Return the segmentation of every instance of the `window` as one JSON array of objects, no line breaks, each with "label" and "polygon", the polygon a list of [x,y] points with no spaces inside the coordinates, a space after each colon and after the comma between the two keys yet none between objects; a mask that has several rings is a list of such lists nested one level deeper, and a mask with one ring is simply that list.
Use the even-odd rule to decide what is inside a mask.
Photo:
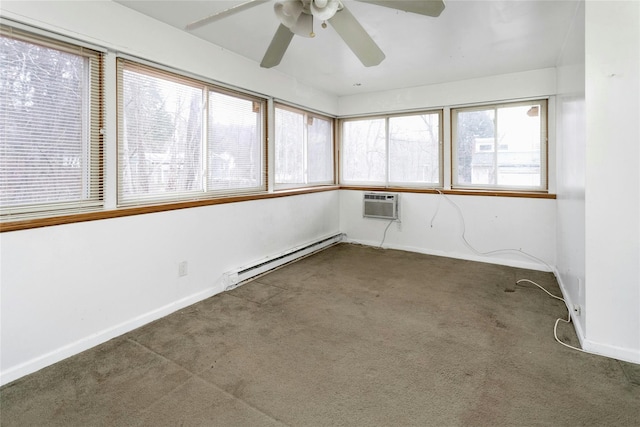
[{"label": "window", "polygon": [[442,181],[441,154],[441,111],[359,119],[348,119],[342,122],[342,169],[341,182],[345,184],[394,186],[440,186]]},{"label": "window", "polygon": [[210,197],[231,193],[236,194],[266,190],[264,159],[264,100],[246,95],[226,91],[199,81],[162,71],[120,58],[118,62],[119,102],[119,123],[118,156],[119,160],[118,201],[120,205],[141,204],[152,202],[176,201]]},{"label": "window", "polygon": [[277,105],[275,109],[275,183],[278,188],[302,186],[334,184],[333,127],[332,119],[283,105]]},{"label": "window", "polygon": [[4,221],[100,209],[102,205],[102,166],[103,162],[101,129],[103,117],[102,94],[102,57],[100,53],[89,49],[30,34],[7,26],[0,26],[0,213]]},{"label": "window", "polygon": [[537,191],[546,190],[546,143],[547,139],[546,124],[547,102],[542,100],[495,105],[452,109],[453,147],[453,187],[464,188],[531,190]]}]

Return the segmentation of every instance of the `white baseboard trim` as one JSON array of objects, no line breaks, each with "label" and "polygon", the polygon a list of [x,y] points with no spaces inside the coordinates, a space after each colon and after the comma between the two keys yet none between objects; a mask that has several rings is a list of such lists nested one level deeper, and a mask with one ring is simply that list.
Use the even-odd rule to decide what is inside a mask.
[{"label": "white baseboard trim", "polygon": [[[480,262],[507,266],[546,272],[553,272],[545,265],[529,261],[521,261],[493,256],[480,256],[471,254],[455,252],[448,252],[433,250],[410,246],[403,245],[389,244],[384,243],[383,249],[393,249],[444,257]],[[344,242],[376,247],[380,247],[380,243],[368,240],[352,239],[347,237]]]},{"label": "white baseboard trim", "polygon": [[612,346],[614,345],[605,344],[585,339],[582,344],[584,351],[589,353],[611,358],[636,364],[640,364],[640,350],[622,347]]},{"label": "white baseboard trim", "polygon": [[223,286],[219,283],[215,287],[204,290],[168,304],[124,322],[59,348],[10,368],[0,373],[0,385],[4,385],[86,350],[108,341],[167,315],[224,291]]},{"label": "white baseboard trim", "polygon": [[577,314],[571,309],[574,305],[570,295],[565,286],[558,271],[554,269],[554,274],[558,283],[568,310],[571,316],[572,323],[581,346],[582,350],[587,353],[633,363],[640,364],[640,350],[614,346],[607,344],[596,342],[588,339]]},{"label": "white baseboard trim", "polygon": [[568,311],[571,317],[572,323],[581,347],[584,349],[585,336],[585,332],[582,327],[582,324],[580,320],[577,315],[572,309],[575,303],[572,299],[569,292],[568,292],[559,272],[557,269],[554,269],[554,274],[558,283],[563,298]]}]

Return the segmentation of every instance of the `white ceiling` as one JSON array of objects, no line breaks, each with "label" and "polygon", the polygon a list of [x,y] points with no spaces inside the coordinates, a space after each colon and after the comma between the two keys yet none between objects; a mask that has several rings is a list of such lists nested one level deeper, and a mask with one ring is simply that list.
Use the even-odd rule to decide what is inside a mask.
[{"label": "white ceiling", "polygon": [[[520,1],[516,0],[494,1],[445,0],[445,10],[436,18],[408,13],[352,0],[342,1],[384,52],[387,58],[378,66],[365,68],[330,26],[323,30],[316,22],[316,38],[294,37],[281,63],[275,68],[301,82],[340,96],[352,94],[432,84],[551,67],[555,66],[576,11],[577,1]],[[194,30],[192,34],[259,63],[263,56],[279,24],[273,10],[273,0]],[[220,1],[114,0],[119,3],[172,26],[182,29],[189,23],[245,1]]]}]

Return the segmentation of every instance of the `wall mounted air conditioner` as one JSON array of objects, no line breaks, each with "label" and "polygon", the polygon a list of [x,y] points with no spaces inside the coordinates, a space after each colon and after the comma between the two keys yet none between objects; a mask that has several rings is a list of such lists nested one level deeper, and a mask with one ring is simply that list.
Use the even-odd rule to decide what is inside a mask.
[{"label": "wall mounted air conditioner", "polygon": [[399,195],[396,193],[377,193],[364,193],[363,202],[363,217],[368,218],[373,218],[391,220],[399,220]]}]

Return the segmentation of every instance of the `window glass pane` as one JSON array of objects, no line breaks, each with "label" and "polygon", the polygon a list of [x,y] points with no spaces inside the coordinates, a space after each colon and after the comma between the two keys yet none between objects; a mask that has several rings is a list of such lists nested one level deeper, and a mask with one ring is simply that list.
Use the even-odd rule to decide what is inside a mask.
[{"label": "window glass pane", "polygon": [[88,187],[90,170],[89,123],[88,109],[89,101],[89,61],[86,57],[7,37],[1,36],[0,44],[0,207],[5,208],[29,205],[80,201],[91,197]]},{"label": "window glass pane", "polygon": [[276,171],[275,178],[275,182],[279,184],[305,184],[304,122],[304,114],[286,109],[275,108],[275,165]]},{"label": "window glass pane", "polygon": [[497,147],[497,175],[496,179],[499,186],[536,187],[541,185],[541,167],[540,106],[523,105],[513,107],[497,108],[497,126],[498,130]]},{"label": "window glass pane", "polygon": [[275,107],[275,183],[281,187],[292,186],[330,184],[334,182],[333,133],[333,123],[331,119],[316,116],[302,110],[295,109],[291,107]]},{"label": "window glass pane", "polygon": [[344,121],[342,128],[342,146],[343,150],[342,163],[342,178],[344,182],[377,183],[384,183],[386,179],[386,152],[385,129],[385,119],[375,119]]},{"label": "window glass pane", "polygon": [[494,123],[495,113],[493,109],[485,110],[461,111],[457,113],[457,177],[457,184],[493,184],[495,180],[495,170],[493,149],[495,138],[495,132]]},{"label": "window glass pane", "polygon": [[318,117],[314,117],[309,121],[308,130],[308,179],[310,183],[330,183],[334,181],[333,164],[333,153],[332,122]]},{"label": "window glass pane", "polygon": [[419,183],[438,184],[440,180],[439,161],[439,114],[422,114],[409,116],[393,117],[389,118],[389,182],[394,183]]},{"label": "window glass pane", "polygon": [[202,141],[202,88],[196,87],[125,68],[122,75],[123,94],[122,107],[122,136],[119,147],[120,193],[121,201],[151,198],[174,198],[178,195],[191,192],[202,191],[202,172],[201,163]]},{"label": "window glass pane", "polygon": [[456,123],[455,134],[457,168],[455,185],[486,188],[545,189],[544,157],[546,137],[545,125],[546,102],[538,101],[505,105],[493,106],[483,109],[464,109],[454,110]]},{"label": "window glass pane", "polygon": [[263,185],[262,107],[261,103],[217,92],[209,91],[208,172],[208,185],[210,190],[246,189],[259,188]]}]

